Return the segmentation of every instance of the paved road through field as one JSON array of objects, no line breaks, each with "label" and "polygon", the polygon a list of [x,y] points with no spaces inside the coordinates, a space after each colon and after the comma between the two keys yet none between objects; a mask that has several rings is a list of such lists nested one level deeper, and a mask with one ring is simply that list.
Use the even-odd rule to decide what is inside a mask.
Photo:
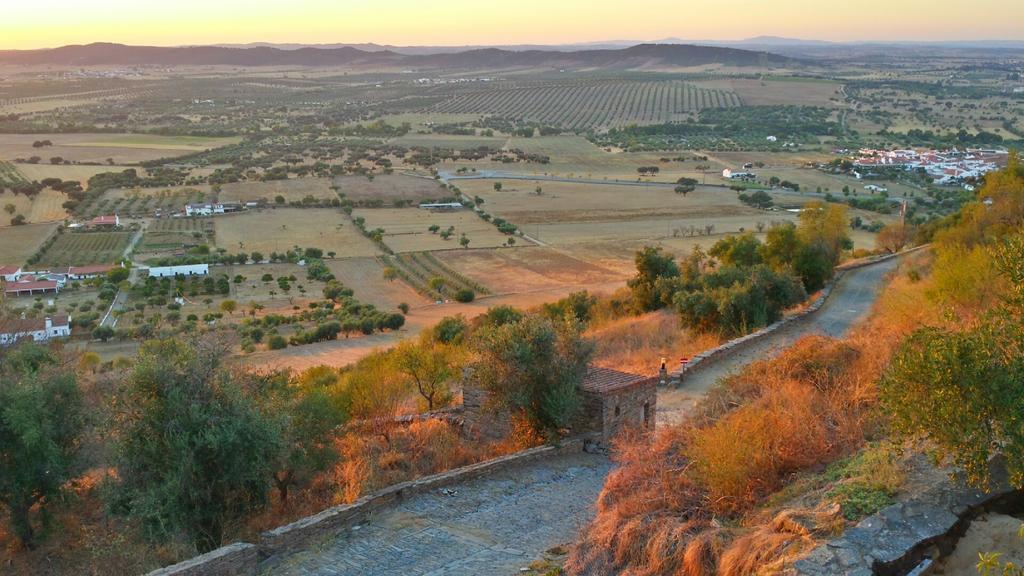
[{"label": "paved road through field", "polygon": [[[593,515],[594,502],[612,465],[605,456],[578,453],[540,461],[520,469],[479,478],[450,488],[454,493],[433,492],[414,496],[390,510],[376,515],[367,523],[290,556],[266,561],[261,567],[261,574],[291,576],[348,575],[401,576],[512,575],[551,548],[572,541]],[[756,359],[772,355],[802,335],[814,332],[840,337],[869,310],[883,284],[885,275],[896,267],[895,259],[848,272],[837,284],[826,304],[816,314],[794,327],[772,335],[690,377],[680,390],[665,390],[659,393],[659,418],[677,419],[716,379]]]},{"label": "paved road through field", "polygon": [[853,325],[869,311],[884,284],[886,276],[898,266],[899,257],[868,266],[848,271],[836,284],[829,297],[818,311],[805,319],[754,342],[705,368],[686,375],[680,388],[665,389],[658,391],[657,422],[662,425],[678,422],[708,390],[719,379],[739,370],[752,361],[772,357],[804,335],[813,334],[823,334],[834,337],[843,337]]}]

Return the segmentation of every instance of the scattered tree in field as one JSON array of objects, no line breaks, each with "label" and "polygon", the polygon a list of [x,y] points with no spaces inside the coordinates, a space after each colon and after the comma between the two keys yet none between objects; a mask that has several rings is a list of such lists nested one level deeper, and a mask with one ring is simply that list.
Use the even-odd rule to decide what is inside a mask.
[{"label": "scattered tree in field", "polygon": [[493,186],[493,188],[496,192],[500,192],[502,190],[503,186],[501,182],[495,182]]},{"label": "scattered tree in field", "polygon": [[410,308],[409,304],[404,302],[403,302],[397,305],[397,307],[403,314],[408,315]]},{"label": "scattered tree in field", "polygon": [[435,234],[440,230],[440,226],[437,224],[433,224],[428,227],[428,231]]},{"label": "scattered tree in field", "polygon": [[4,209],[8,214],[12,215],[16,212],[17,208],[14,204],[8,203],[9,204],[5,204]]},{"label": "scattered tree in field", "polygon": [[451,383],[461,375],[460,369],[463,358],[460,348],[439,342],[426,335],[418,341],[405,341],[395,348],[392,357],[398,372],[407,380],[410,387],[414,387],[423,399],[427,410],[431,411],[449,406],[453,398]]},{"label": "scattered tree in field", "polygon": [[515,322],[502,325],[481,327],[474,336],[472,347],[479,359],[474,365],[473,376],[479,384],[491,393],[496,406],[522,415],[535,431],[552,439],[562,429],[568,426],[579,407],[578,387],[586,373],[593,348],[592,344],[581,336],[579,324],[570,320],[553,321],[542,316],[532,315]]},{"label": "scattered tree in field", "polygon": [[233,300],[223,300],[219,306],[220,310],[229,314],[233,314],[233,312],[237,310],[237,302]]},{"label": "scattered tree in field", "polygon": [[384,268],[383,273],[383,278],[390,282],[394,281],[398,276],[398,271],[393,267],[389,266]]},{"label": "scattered tree in field", "polygon": [[36,545],[36,530],[33,526],[33,510],[42,514],[72,476],[84,426],[84,410],[74,372],[61,364],[58,353],[33,344],[0,350],[0,492],[0,503],[6,510],[12,532],[25,547],[32,548]]},{"label": "scattered tree in field", "polygon": [[324,366],[312,368],[293,378],[286,372],[269,375],[258,380],[254,392],[264,412],[279,418],[282,432],[281,447],[275,460],[272,480],[282,504],[287,505],[290,487],[308,482],[314,474],[322,471],[338,460],[339,455],[333,441],[336,429],[347,421],[347,408],[333,393],[333,388],[339,381],[337,370]]},{"label": "scattered tree in field", "polygon": [[115,333],[114,329],[108,326],[99,326],[92,330],[92,338],[104,342],[108,341],[109,339],[113,337]]},{"label": "scattered tree in field", "polygon": [[461,236],[459,241],[460,245],[464,248],[468,248],[468,247],[470,243],[470,239],[463,233]]},{"label": "scattered tree in field", "polygon": [[453,298],[458,302],[463,303],[467,303],[472,302],[475,298],[475,294],[472,289],[466,288],[462,288],[457,290]]},{"label": "scattered tree in field", "polygon": [[211,339],[188,342],[177,340],[156,340],[143,343],[134,367],[120,386],[116,421],[118,437],[116,464],[118,480],[112,507],[139,519],[151,537],[162,538],[179,531],[187,535],[201,553],[221,546],[225,525],[264,505],[268,485],[281,444],[280,423],[262,414],[257,405],[242,392],[252,375],[229,371],[222,363],[230,350],[221,342]]}]

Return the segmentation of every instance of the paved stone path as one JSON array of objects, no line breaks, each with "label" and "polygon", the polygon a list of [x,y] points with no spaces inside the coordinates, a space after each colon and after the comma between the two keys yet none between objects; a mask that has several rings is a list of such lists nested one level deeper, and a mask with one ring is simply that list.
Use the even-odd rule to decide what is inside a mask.
[{"label": "paved stone path", "polygon": [[678,422],[718,380],[741,369],[752,361],[773,357],[801,337],[810,334],[823,334],[834,337],[842,337],[863,317],[869,312],[885,282],[886,275],[897,268],[900,258],[895,258],[872,265],[848,271],[836,284],[830,295],[819,310],[805,319],[751,343],[742,349],[701,369],[687,374],[679,388],[659,389],[657,404],[657,422],[659,426]]},{"label": "paved stone path", "polygon": [[612,464],[605,456],[577,453],[538,462],[520,469],[484,477],[453,487],[454,495],[435,492],[414,496],[394,509],[376,516],[367,523],[307,550],[276,561],[272,558],[261,566],[261,575],[306,576],[393,576],[506,575],[515,573],[553,547],[573,541],[594,513],[593,506]]}]

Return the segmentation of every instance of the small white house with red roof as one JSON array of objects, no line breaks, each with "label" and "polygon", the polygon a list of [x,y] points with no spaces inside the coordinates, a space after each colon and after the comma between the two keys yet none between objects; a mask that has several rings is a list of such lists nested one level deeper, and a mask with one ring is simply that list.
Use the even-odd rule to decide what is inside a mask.
[{"label": "small white house with red roof", "polygon": [[118,215],[114,214],[115,215],[104,215],[98,216],[85,223],[85,226],[91,228],[112,227],[116,227],[121,225],[120,219]]},{"label": "small white house with red roof", "polygon": [[0,266],[0,280],[7,282],[12,282],[16,281],[22,272],[22,269],[20,267],[8,266]]},{"label": "small white house with red roof", "polygon": [[14,319],[0,322],[0,346],[10,345],[22,339],[30,339],[35,342],[44,342],[54,338],[71,337],[71,317],[67,315],[54,315],[56,316],[39,319]]}]

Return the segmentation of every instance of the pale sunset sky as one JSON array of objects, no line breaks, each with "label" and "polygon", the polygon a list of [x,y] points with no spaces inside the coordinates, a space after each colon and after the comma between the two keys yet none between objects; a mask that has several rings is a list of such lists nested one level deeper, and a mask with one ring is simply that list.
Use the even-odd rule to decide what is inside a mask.
[{"label": "pale sunset sky", "polygon": [[3,0],[0,4],[0,49],[27,49],[103,41],[145,45],[173,45],[260,42],[303,43],[351,43],[372,42],[397,45],[552,44],[610,40],[655,40],[665,38],[733,40],[762,35],[829,40],[1024,40],[1024,0],[861,0],[854,2],[815,0],[527,0],[503,2],[491,0]]}]

